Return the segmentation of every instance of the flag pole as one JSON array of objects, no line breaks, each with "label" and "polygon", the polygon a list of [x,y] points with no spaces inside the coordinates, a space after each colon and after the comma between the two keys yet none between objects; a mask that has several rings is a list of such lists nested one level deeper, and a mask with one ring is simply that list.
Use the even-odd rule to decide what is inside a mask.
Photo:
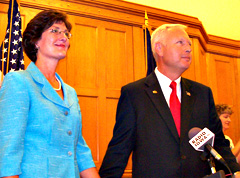
[{"label": "flag pole", "polygon": [[145,45],[144,43],[145,47],[144,49],[145,57],[145,70],[147,71],[148,60],[147,59],[147,34],[148,20],[147,12],[145,9],[145,20],[144,18],[145,22],[143,28],[145,29],[144,32],[145,33],[144,36],[145,40],[144,38],[145,42]]},{"label": "flag pole", "polygon": [[6,73],[8,73],[9,63],[10,50],[11,42],[10,44],[11,39],[12,25],[13,11],[14,0],[10,0],[12,1],[11,12],[10,29],[9,27],[9,39],[8,50],[7,65]]}]

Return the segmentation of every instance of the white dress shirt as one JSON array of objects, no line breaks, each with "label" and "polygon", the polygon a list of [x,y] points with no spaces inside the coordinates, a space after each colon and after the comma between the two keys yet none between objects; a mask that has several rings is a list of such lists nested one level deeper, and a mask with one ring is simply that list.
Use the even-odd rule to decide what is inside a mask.
[{"label": "white dress shirt", "polygon": [[[172,81],[172,80],[167,77],[160,72],[159,71],[156,66],[155,71],[155,73],[156,75],[161,88],[164,96],[167,102],[168,106],[170,106],[169,104],[170,94],[171,96],[172,89],[169,87]],[[180,102],[181,104],[181,84],[180,86],[181,77],[179,77],[179,78],[175,80],[175,81],[177,85],[177,95]]]}]

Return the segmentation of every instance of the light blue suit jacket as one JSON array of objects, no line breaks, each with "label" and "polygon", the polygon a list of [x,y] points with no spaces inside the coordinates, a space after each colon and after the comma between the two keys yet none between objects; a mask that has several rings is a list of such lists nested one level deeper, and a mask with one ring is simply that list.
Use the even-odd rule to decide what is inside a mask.
[{"label": "light blue suit jacket", "polygon": [[0,176],[20,175],[20,178],[79,178],[79,172],[92,167],[95,167],[90,150],[82,136],[81,114],[77,96],[75,90],[63,82],[61,78],[56,74],[61,82],[64,95],[64,100],[56,93],[50,84],[33,62],[31,63],[25,71],[11,72],[5,76],[2,87],[0,90]]}]

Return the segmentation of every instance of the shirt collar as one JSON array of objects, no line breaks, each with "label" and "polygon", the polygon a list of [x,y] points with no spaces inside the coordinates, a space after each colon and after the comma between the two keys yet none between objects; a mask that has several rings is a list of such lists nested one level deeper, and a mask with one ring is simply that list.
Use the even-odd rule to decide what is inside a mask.
[{"label": "shirt collar", "polygon": [[[155,71],[155,73],[160,84],[161,87],[169,87],[172,81],[171,79],[170,79],[166,76],[160,72],[159,71],[156,66]],[[181,79],[181,75],[178,79],[174,80],[176,82],[177,86],[178,89],[180,86]],[[164,84],[164,86],[161,86],[162,85]]]},{"label": "shirt collar", "polygon": [[[155,71],[155,73],[157,77],[159,84],[162,90],[164,96],[168,104],[169,104],[169,101],[170,95],[172,91],[173,90],[169,87],[172,81],[172,80],[167,77],[158,70],[156,66]],[[180,86],[181,79],[181,75],[178,79],[174,80],[176,82],[177,86],[177,95],[179,99],[180,103],[181,101],[181,84]]]}]

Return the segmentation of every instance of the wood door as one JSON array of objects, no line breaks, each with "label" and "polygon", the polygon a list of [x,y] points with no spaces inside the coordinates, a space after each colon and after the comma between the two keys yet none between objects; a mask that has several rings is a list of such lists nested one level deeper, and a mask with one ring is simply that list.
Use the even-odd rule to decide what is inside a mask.
[{"label": "wood door", "polygon": [[[115,118],[117,105],[120,94],[120,90],[122,86],[132,81],[133,81],[133,64],[132,27],[130,26],[104,21],[82,17],[70,16],[73,23],[73,28],[72,32],[73,36],[71,40],[71,46],[67,57],[66,68],[67,69],[66,82],[76,89],[82,113],[83,133],[85,139],[92,151],[93,158],[96,164],[97,168],[99,168],[105,154],[109,142],[112,136],[113,129],[115,122]],[[131,164],[126,168],[131,170]]]},{"label": "wood door", "polygon": [[208,67],[208,78],[209,76],[210,85],[212,89],[215,102],[215,104],[227,104],[233,106],[233,109],[234,113],[231,117],[231,122],[230,129],[226,130],[226,134],[232,138],[234,142],[238,141],[239,137],[235,132],[239,129],[238,122],[238,111],[237,98],[235,87],[236,89],[236,83],[234,67],[234,59],[229,57],[219,55],[211,54],[207,54]]}]

